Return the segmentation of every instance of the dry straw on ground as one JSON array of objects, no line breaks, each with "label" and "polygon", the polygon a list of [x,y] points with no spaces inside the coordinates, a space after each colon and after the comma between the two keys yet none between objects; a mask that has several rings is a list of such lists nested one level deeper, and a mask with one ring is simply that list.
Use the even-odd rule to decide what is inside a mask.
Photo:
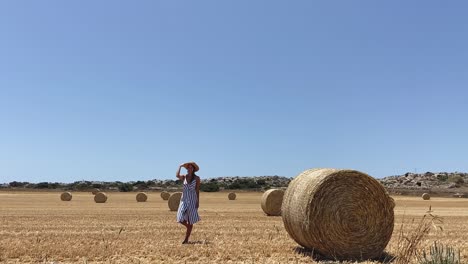
[{"label": "dry straw on ground", "polygon": [[100,189],[95,188],[91,190],[92,194],[95,195],[100,192]]},{"label": "dry straw on ground", "polygon": [[69,192],[63,192],[60,197],[62,201],[71,201],[72,199],[72,194]]},{"label": "dry straw on ground", "polygon": [[262,209],[267,215],[272,216],[277,216],[281,215],[281,207],[283,199],[284,194],[284,190],[274,189],[270,189],[263,194],[261,201],[261,207]]},{"label": "dry straw on ground", "polygon": [[182,195],[182,193],[181,192],[177,192],[172,194],[168,200],[168,204],[170,211],[177,211],[179,206]]},{"label": "dry straw on ground", "polygon": [[147,194],[143,192],[141,192],[137,194],[136,197],[136,201],[139,202],[146,202],[148,198]]},{"label": "dry straw on ground", "polygon": [[168,200],[171,195],[169,192],[163,191],[162,193],[161,191],[161,195],[160,193],[162,199],[164,200]]},{"label": "dry straw on ground", "polygon": [[235,200],[237,196],[236,193],[229,193],[228,195],[228,199],[231,200]]},{"label": "dry straw on ground", "polygon": [[107,201],[107,197],[108,198],[106,193],[100,192],[98,193],[94,196],[94,201],[97,203],[105,203]]},{"label": "dry straw on ground", "polygon": [[324,169],[312,169],[305,171],[296,177],[289,185],[284,195],[282,207],[282,217],[286,230],[295,241],[306,248],[312,249],[326,257],[341,260],[368,259],[379,257],[385,248],[391,237],[394,225],[394,204],[383,187],[378,181],[364,173],[352,170]]},{"label": "dry straw on ground", "polygon": [[[1,228],[0,247],[0,263],[56,263],[83,264],[88,263],[103,264],[108,263],[117,264],[138,263],[142,264],[165,263],[202,263],[206,264],[233,263],[285,263],[331,264],[331,261],[322,261],[319,257],[315,258],[314,252],[305,250],[290,238],[283,225],[281,217],[266,217],[259,205],[262,193],[258,192],[242,192],[242,203],[227,200],[227,192],[204,192],[200,194],[200,214],[202,221],[196,224],[191,236],[192,245],[181,245],[185,228],[176,225],[175,212],[170,212],[165,202],[154,201],[150,204],[135,204],[135,193],[123,192],[109,192],[109,204],[95,204],[88,194],[72,192],[73,198],[71,202],[61,202],[59,197],[62,192],[43,191],[39,192],[13,192],[0,190],[0,224]],[[423,240],[418,250],[426,249],[436,241],[461,248],[462,263],[468,263],[468,199],[441,197],[437,199],[431,199],[430,204],[436,209],[434,213],[444,218],[443,231],[437,231],[432,227],[431,231]],[[419,197],[403,196],[396,196],[395,219],[395,228],[393,236],[385,250],[390,258],[394,256],[400,259],[399,226],[404,223],[402,238],[409,243],[413,242],[411,233],[417,230],[417,223],[429,206],[428,201],[424,201]],[[379,264],[390,263],[383,261],[362,262],[358,264]],[[416,258],[411,263],[419,263]]]},{"label": "dry straw on ground", "polygon": [[423,193],[422,195],[422,199],[425,200],[430,200],[430,195],[427,193]]}]

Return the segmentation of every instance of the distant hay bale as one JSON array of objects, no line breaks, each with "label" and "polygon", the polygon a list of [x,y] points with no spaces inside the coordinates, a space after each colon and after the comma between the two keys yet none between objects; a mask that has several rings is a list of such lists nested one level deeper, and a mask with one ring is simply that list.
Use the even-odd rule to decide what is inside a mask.
[{"label": "distant hay bale", "polygon": [[181,192],[178,192],[171,194],[168,200],[168,204],[170,211],[177,211],[179,206],[182,195],[182,193]]},{"label": "distant hay bale", "polygon": [[60,197],[61,201],[71,201],[72,199],[72,194],[69,192],[63,192]]},{"label": "distant hay bale", "polygon": [[228,195],[228,199],[231,200],[235,200],[237,196],[236,193],[229,193]]},{"label": "distant hay bale", "polygon": [[467,198],[468,196],[468,195],[461,193],[456,193],[452,195],[453,197],[458,198]]},{"label": "distant hay bale", "polygon": [[430,200],[431,197],[430,196],[428,193],[423,193],[422,195],[422,199],[425,200]]},{"label": "distant hay bale", "polygon": [[94,196],[94,201],[97,203],[105,203],[107,201],[107,197],[108,198],[106,193],[100,192],[98,193]]},{"label": "distant hay bale", "polygon": [[282,217],[285,228],[291,237],[299,244],[304,247],[315,251],[326,257],[338,260],[347,260],[370,259],[381,256],[392,235],[394,224],[394,201],[390,198],[385,189],[378,181],[366,174],[353,170],[323,169],[311,169],[301,173],[290,183],[283,197],[282,210]]},{"label": "distant hay bale", "polygon": [[100,189],[96,188],[95,188],[91,190],[92,194],[95,195],[100,192]]},{"label": "distant hay bale", "polygon": [[281,215],[281,207],[283,199],[284,194],[284,190],[274,189],[270,189],[263,194],[261,201],[261,207],[265,213],[266,214],[270,216],[277,216]]},{"label": "distant hay bale", "polygon": [[148,198],[147,194],[143,192],[141,192],[137,194],[136,197],[136,201],[139,202],[146,202]]},{"label": "distant hay bale", "polygon": [[164,191],[162,192],[161,193],[161,198],[164,200],[168,200],[171,195],[169,192]]}]

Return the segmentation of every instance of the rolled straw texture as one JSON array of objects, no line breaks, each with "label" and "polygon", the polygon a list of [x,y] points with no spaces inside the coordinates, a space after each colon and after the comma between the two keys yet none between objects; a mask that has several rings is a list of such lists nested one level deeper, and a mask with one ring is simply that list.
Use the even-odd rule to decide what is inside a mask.
[{"label": "rolled straw texture", "polygon": [[237,196],[236,193],[229,193],[228,195],[228,199],[231,200],[235,200]]},{"label": "rolled straw texture", "polygon": [[299,174],[289,185],[284,196],[282,206],[282,218],[286,229],[289,234],[297,243],[306,248],[312,249],[326,257],[341,260],[373,259],[380,256],[391,238],[394,226],[394,202],[389,196],[384,188],[378,181],[364,173],[352,170],[324,169],[311,169]]},{"label": "rolled straw texture", "polygon": [[91,190],[92,194],[95,195],[100,192],[100,189],[95,188]]},{"label": "rolled straw texture", "polygon": [[107,194],[102,192],[98,192],[94,197],[94,201],[97,203],[104,203],[106,202],[108,197],[107,198]]},{"label": "rolled straw texture", "polygon": [[147,194],[143,192],[141,192],[137,194],[136,197],[137,202],[146,202],[148,198]]},{"label": "rolled straw texture", "polygon": [[284,194],[284,190],[275,189],[271,189],[267,191],[262,195],[261,203],[261,207],[262,209],[265,213],[266,214],[270,216],[277,216],[281,215],[281,207],[283,199]]},{"label": "rolled straw texture", "polygon": [[72,194],[69,192],[63,192],[60,197],[61,199],[61,201],[71,201],[72,199]]},{"label": "rolled straw texture", "polygon": [[161,198],[164,200],[168,200],[171,195],[169,192],[164,191],[162,192],[161,193]]},{"label": "rolled straw texture", "polygon": [[172,194],[168,200],[168,204],[170,211],[177,211],[179,206],[182,195],[182,192],[177,192]]},{"label": "rolled straw texture", "polygon": [[423,193],[422,195],[422,199],[425,200],[430,200],[430,195],[427,193]]}]

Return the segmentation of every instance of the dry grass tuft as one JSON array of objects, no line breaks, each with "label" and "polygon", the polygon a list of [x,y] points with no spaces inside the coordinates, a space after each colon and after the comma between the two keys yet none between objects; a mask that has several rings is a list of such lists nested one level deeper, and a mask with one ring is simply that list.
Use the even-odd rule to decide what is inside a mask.
[{"label": "dry grass tuft", "polygon": [[410,223],[406,223],[404,218],[400,226],[400,229],[398,233],[396,253],[396,258],[393,264],[404,264],[413,263],[417,259],[420,248],[426,237],[429,233],[432,227],[442,230],[441,224],[443,223],[443,219],[439,217],[432,214],[431,207],[429,209],[423,217],[418,222],[413,218]]}]

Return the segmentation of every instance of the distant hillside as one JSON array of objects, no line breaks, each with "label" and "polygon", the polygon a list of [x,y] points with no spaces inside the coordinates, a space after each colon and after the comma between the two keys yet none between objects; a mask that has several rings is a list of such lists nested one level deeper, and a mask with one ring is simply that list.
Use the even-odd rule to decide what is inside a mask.
[{"label": "distant hillside", "polygon": [[401,175],[386,177],[379,181],[391,192],[402,192],[404,193],[410,191],[429,191],[445,193],[468,192],[468,173],[456,172],[428,172],[424,173],[408,173]]}]

